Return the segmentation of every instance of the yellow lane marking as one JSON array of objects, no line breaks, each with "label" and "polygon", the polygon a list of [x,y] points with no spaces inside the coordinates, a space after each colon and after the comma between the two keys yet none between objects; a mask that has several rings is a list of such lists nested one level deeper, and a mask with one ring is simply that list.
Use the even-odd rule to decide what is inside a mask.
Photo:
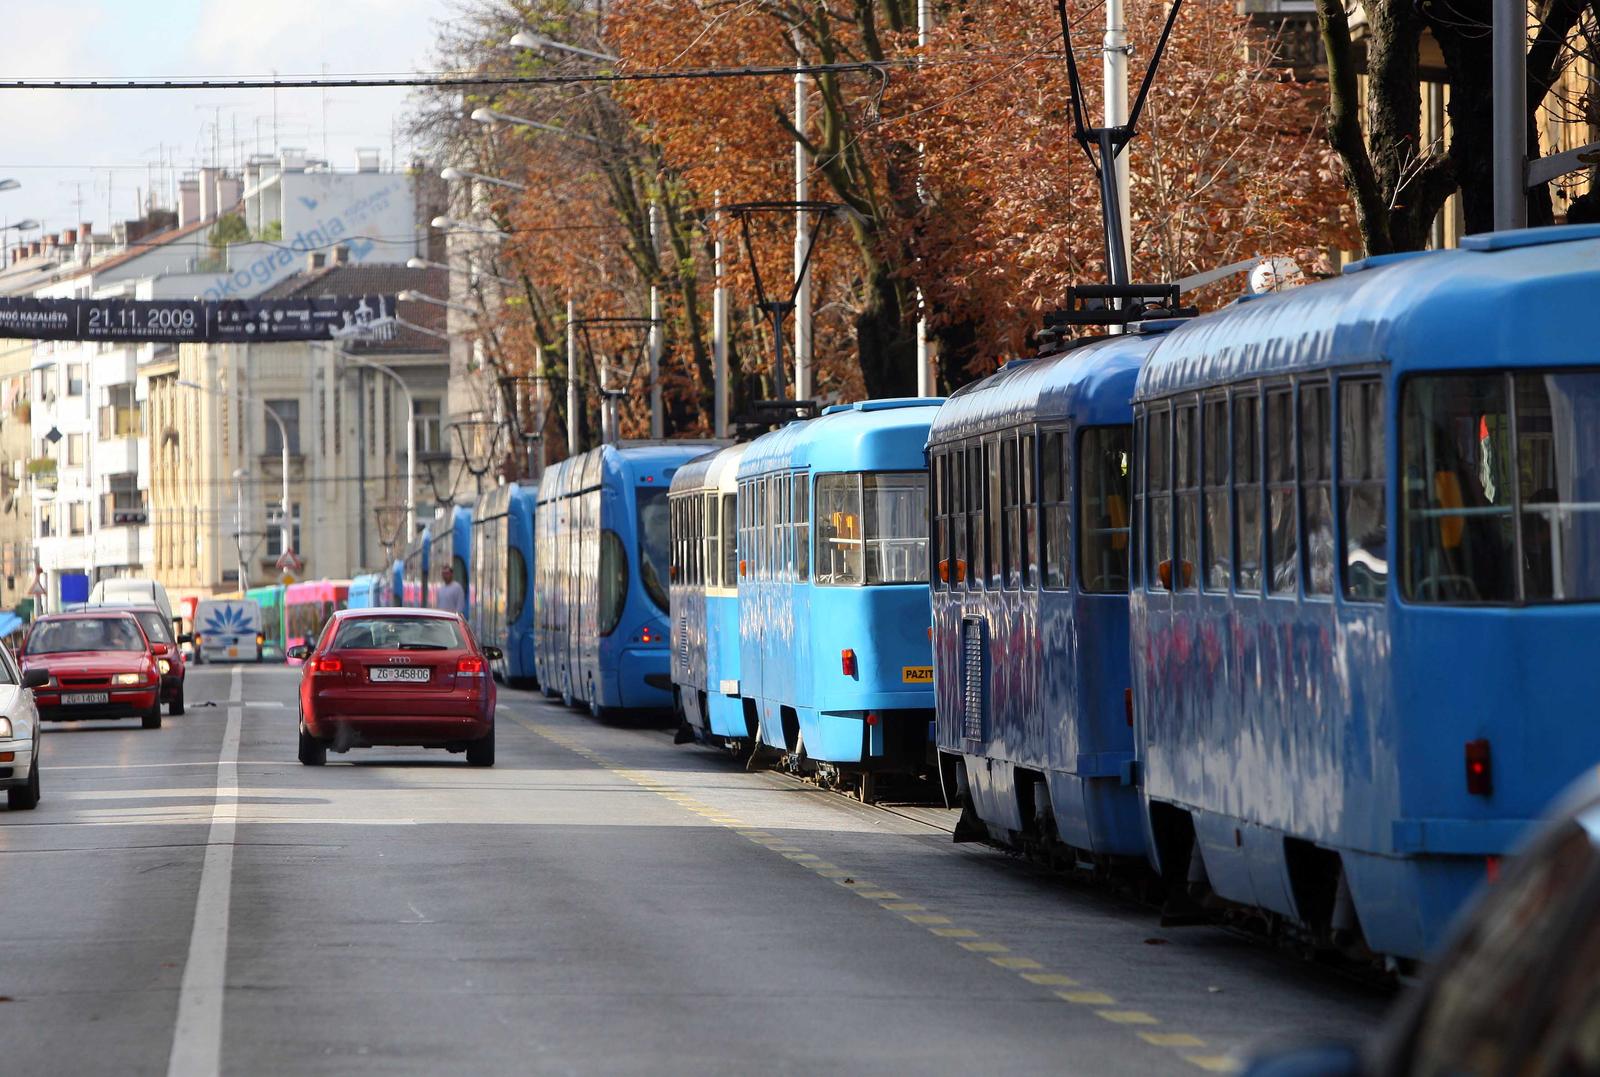
[{"label": "yellow lane marking", "polygon": [[[714,824],[727,827],[756,844],[845,887],[861,897],[877,901],[884,910],[901,914],[908,922],[926,927],[936,937],[951,939],[968,952],[985,955],[994,966],[1017,973],[1025,982],[1049,988],[1078,988],[1079,980],[1047,970],[1033,958],[1011,954],[1008,945],[982,939],[977,931],[953,925],[949,917],[928,911],[925,905],[903,899],[900,894],[852,877],[846,870],[792,844],[789,838],[751,827],[742,820],[638,770],[626,768],[558,734],[519,718],[519,724],[651,793],[657,794]],[[1159,1048],[1195,1049],[1205,1047],[1205,1041],[1188,1033],[1135,1030],[1144,1042]],[[1160,1020],[1143,1010],[1103,1008],[1094,1010],[1095,1016],[1112,1024],[1127,1026],[1157,1026]],[[1116,999],[1102,991],[1081,989],[1054,991],[1055,996],[1069,1003],[1097,1007],[1115,1007]],[[1226,1055],[1182,1054],[1184,1061],[1209,1072],[1232,1072],[1238,1065]]]}]

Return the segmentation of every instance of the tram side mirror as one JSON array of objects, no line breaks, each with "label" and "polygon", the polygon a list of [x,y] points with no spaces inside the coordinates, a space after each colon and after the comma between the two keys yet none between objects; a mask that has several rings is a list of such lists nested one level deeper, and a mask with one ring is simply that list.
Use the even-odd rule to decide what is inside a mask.
[{"label": "tram side mirror", "polygon": [[43,669],[30,669],[23,672],[22,681],[23,688],[36,689],[47,686],[50,681],[50,675],[48,671]]},{"label": "tram side mirror", "polygon": [[493,646],[484,646],[483,653],[488,660],[497,662],[502,660],[504,656],[503,652],[500,648]]},{"label": "tram side mirror", "polygon": [[310,656],[310,647],[303,644],[290,646],[285,653],[287,658],[298,660],[303,660]]}]

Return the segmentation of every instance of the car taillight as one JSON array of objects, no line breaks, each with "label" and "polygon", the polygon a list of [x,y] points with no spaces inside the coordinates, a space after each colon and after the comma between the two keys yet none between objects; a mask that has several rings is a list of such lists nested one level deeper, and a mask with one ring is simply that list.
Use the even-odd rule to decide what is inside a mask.
[{"label": "car taillight", "polygon": [[486,663],[483,658],[475,656],[464,656],[458,660],[457,674],[480,675],[486,671]]},{"label": "car taillight", "polygon": [[1466,784],[1469,794],[1486,797],[1492,794],[1492,772],[1490,750],[1490,745],[1487,739],[1482,738],[1465,743]]},{"label": "car taillight", "polygon": [[841,660],[842,672],[844,676],[853,678],[857,676],[858,668],[855,652],[851,649],[843,649],[841,653]]},{"label": "car taillight", "polygon": [[343,669],[342,659],[335,657],[322,657],[311,660],[311,673],[341,673]]}]

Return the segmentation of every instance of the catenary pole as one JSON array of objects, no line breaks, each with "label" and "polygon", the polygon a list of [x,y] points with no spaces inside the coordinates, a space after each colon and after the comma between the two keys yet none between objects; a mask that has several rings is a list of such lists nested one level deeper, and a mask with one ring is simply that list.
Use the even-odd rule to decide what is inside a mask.
[{"label": "catenary pole", "polygon": [[[795,357],[794,391],[796,400],[808,400],[812,394],[811,377],[812,353],[812,294],[809,268],[811,240],[807,210],[797,208],[795,220],[794,260],[796,280],[794,339]],[[795,171],[794,197],[797,203],[808,202],[811,159],[804,140],[797,138],[795,142]],[[794,77],[794,128],[804,134],[807,124],[807,76],[798,70]],[[801,46],[801,35],[797,29],[794,35],[797,57]]]},{"label": "catenary pole", "polygon": [[1527,16],[1525,0],[1494,0],[1492,11],[1492,107],[1494,156],[1493,163],[1494,228],[1500,230],[1523,228],[1527,222],[1526,197],[1527,123],[1526,94],[1526,62]]}]

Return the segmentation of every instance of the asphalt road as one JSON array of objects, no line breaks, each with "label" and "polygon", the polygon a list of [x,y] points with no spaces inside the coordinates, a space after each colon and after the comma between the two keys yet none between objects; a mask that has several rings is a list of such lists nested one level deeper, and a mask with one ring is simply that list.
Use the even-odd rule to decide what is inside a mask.
[{"label": "asphalt road", "polygon": [[1369,1030],[1391,1000],[1219,929],[1160,929],[1148,911],[981,847],[953,845],[938,828],[672,743],[666,731],[602,726],[531,694],[502,690],[496,768],[470,770],[459,756],[386,750],[335,756],[320,770],[295,762],[294,670],[203,667],[189,672],[190,712],[148,733],[130,722],[48,726],[44,738],[43,800],[36,811],[0,814],[0,1073],[58,1074],[669,1073],[956,1073],[1189,1074],[1232,1069],[1237,1053],[1269,1039],[1350,1036]]}]

